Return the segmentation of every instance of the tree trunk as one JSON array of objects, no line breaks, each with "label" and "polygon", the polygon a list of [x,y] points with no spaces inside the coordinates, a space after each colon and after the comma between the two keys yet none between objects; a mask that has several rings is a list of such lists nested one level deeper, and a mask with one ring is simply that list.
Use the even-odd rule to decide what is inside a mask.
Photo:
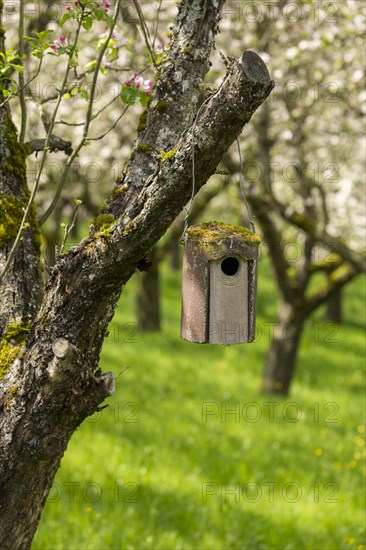
[{"label": "tree trunk", "polygon": [[341,324],[342,322],[342,290],[339,288],[330,296],[326,304],[326,319],[331,322]]},{"label": "tree trunk", "polygon": [[173,271],[177,271],[180,269],[181,265],[180,249],[180,245],[178,241],[176,241],[173,245],[171,249],[170,264],[171,267]]},{"label": "tree trunk", "polygon": [[295,310],[291,304],[282,302],[279,308],[279,312],[277,321],[274,325],[274,329],[270,331],[270,347],[266,358],[263,379],[263,391],[267,393],[287,396],[295,369],[298,351],[302,333],[304,319],[299,312]]},{"label": "tree trunk", "polygon": [[157,258],[156,248],[154,247],[151,260],[153,264],[148,271],[142,271],[137,274],[136,297],[137,322],[138,330],[142,332],[159,331],[161,328],[160,303],[160,291],[159,262]]}]

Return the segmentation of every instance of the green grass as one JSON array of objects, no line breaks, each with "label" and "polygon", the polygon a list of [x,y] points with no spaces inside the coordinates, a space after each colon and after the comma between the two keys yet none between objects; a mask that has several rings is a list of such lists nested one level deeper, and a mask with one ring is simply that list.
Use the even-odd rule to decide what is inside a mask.
[{"label": "green grass", "polygon": [[[102,354],[102,368],[117,374],[129,366],[120,376],[116,393],[108,400],[110,407],[85,422],[72,439],[44,511],[32,549],[331,549],[365,549],[365,458],[364,335],[364,281],[358,279],[346,290],[346,324],[339,327],[326,326],[319,311],[306,327],[291,396],[285,400],[267,398],[259,394],[261,372],[269,338],[269,323],[274,321],[276,303],[273,283],[265,263],[261,262],[258,296],[258,321],[264,331],[256,344],[226,347],[196,345],[180,340],[180,276],[163,269],[163,333],[142,335],[134,332],[134,285],[132,280],[124,292]],[[203,417],[204,410],[213,412]],[[233,409],[237,414],[224,414]]]}]

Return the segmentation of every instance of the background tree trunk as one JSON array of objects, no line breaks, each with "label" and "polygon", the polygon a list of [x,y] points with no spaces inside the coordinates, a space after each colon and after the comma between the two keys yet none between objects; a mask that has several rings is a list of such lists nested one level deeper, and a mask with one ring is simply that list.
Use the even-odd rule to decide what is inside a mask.
[{"label": "background tree trunk", "polygon": [[155,246],[151,256],[152,265],[148,271],[142,271],[137,273],[136,290],[136,302],[137,322],[138,330],[142,332],[157,331],[161,330],[160,301],[160,285],[158,253]]},{"label": "background tree trunk", "polygon": [[181,267],[180,245],[178,241],[175,241],[172,245],[170,255],[170,266],[173,271],[178,271]]},{"label": "background tree trunk", "polygon": [[342,291],[340,287],[330,296],[326,304],[326,313],[325,315],[327,320],[331,322],[341,324],[342,322]]},{"label": "background tree trunk", "polygon": [[300,313],[295,310],[291,304],[282,302],[279,307],[279,313],[272,335],[270,332],[270,347],[266,358],[263,379],[263,391],[267,393],[287,396],[294,373],[296,364],[298,351],[302,333],[304,319]]}]

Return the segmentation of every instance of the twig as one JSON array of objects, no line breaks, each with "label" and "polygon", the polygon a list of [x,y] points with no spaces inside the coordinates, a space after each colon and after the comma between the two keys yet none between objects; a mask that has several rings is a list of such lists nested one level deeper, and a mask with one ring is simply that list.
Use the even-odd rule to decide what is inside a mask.
[{"label": "twig", "polygon": [[[19,228],[18,232],[3,269],[0,275],[0,284],[9,268],[25,229],[27,227],[26,222],[38,189],[42,172],[45,164],[49,142],[58,110],[62,99],[62,90],[66,85],[70,68],[69,63],[68,63],[58,99],[51,119],[49,131],[48,131],[44,145],[43,152],[38,172],[36,176],[32,191]],[[81,18],[77,29],[73,46],[71,50],[73,52],[77,44],[81,27],[82,18]]]},{"label": "twig", "polygon": [[69,126],[74,127],[83,126],[84,124],[84,122],[78,123],[73,123],[65,121],[61,119],[57,121],[55,121],[55,125],[59,125],[60,124]]},{"label": "twig", "polygon": [[106,132],[95,138],[87,138],[91,141],[96,141],[102,139],[112,130],[113,130],[124,115],[130,106],[131,105],[127,105],[124,110],[116,120],[114,123]]},{"label": "twig", "polygon": [[28,87],[31,82],[37,78],[40,72],[42,65],[43,61],[43,57],[40,61],[39,65],[34,75],[24,84],[22,88],[19,88],[17,94],[8,96],[0,105],[0,109],[1,108],[6,105],[9,101],[18,95],[24,88],[24,90]]},{"label": "twig", "polygon": [[149,31],[146,25],[146,24],[143,13],[139,4],[138,0],[133,0],[135,7],[137,11],[142,30],[144,40],[149,52],[151,59],[152,62],[156,70],[158,69],[155,59],[153,50],[150,41]]},{"label": "twig", "polygon": [[79,208],[83,201],[77,200],[75,209],[71,224],[72,225],[65,224],[65,228],[64,235],[60,249],[59,255],[60,254],[61,255],[63,253],[66,242],[68,237],[75,226],[76,221]]},{"label": "twig", "polygon": [[19,71],[19,96],[21,112],[21,126],[19,136],[19,142],[23,145],[25,136],[27,123],[27,110],[25,98],[24,73],[24,28],[25,6],[25,0],[20,0],[19,11],[19,29],[18,34],[19,46],[18,50],[19,56],[19,65],[23,66],[23,71]]},{"label": "twig", "polygon": [[78,154],[87,139],[88,132],[92,117],[92,112],[97,80],[98,79],[100,66],[105,52],[114,30],[117,20],[120,6],[122,0],[117,1],[115,8],[113,24],[110,29],[108,36],[99,52],[98,58],[96,64],[91,87],[87,112],[84,127],[82,138],[66,162],[54,197],[50,205],[46,211],[41,217],[39,221],[39,225],[42,226],[49,217],[54,209],[59,199],[67,177],[69,167]]},{"label": "twig", "polygon": [[119,377],[120,376],[127,370],[131,367],[129,366],[125,367],[115,378],[116,381]]},{"label": "twig", "polygon": [[154,49],[154,48],[157,36],[159,22],[159,18],[162,4],[162,0],[160,0],[156,16],[156,23],[154,35],[152,46],[153,51]]}]

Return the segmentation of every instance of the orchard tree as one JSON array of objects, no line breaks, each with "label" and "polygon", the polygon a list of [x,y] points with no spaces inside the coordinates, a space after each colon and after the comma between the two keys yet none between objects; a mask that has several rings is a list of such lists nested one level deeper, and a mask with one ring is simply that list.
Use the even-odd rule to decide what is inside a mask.
[{"label": "orchard tree", "polygon": [[[279,305],[269,349],[266,357],[263,378],[263,391],[278,394],[288,394],[295,370],[301,338],[305,323],[316,309],[338,298],[343,287],[365,271],[363,232],[364,217],[360,200],[362,165],[362,110],[358,106],[363,94],[362,73],[363,54],[359,49],[364,21],[357,11],[357,6],[341,5],[332,18],[324,5],[315,20],[308,3],[304,3],[301,10],[293,11],[292,17],[285,17],[281,9],[286,3],[280,2],[273,12],[264,12],[252,28],[252,45],[267,55],[274,75],[281,80],[255,120],[256,132],[254,142],[247,150],[245,173],[248,184],[248,199],[260,226],[279,293]],[[283,69],[284,57],[286,61],[286,76]]]},{"label": "orchard tree", "polygon": [[[89,235],[66,253],[62,246],[45,286],[41,277],[39,232],[34,202],[47,153],[57,148],[53,131],[65,95],[74,93],[69,81],[78,73],[78,41],[83,32],[92,32],[94,25],[105,24],[107,30],[89,70],[93,82],[87,96],[87,108],[80,141],[72,144],[74,158],[87,143],[94,114],[94,98],[99,72],[114,38],[113,32],[121,11],[120,1],[116,2],[113,15],[108,1],[81,0],[64,11],[61,23],[71,30],[52,41],[48,32],[31,36],[29,46],[40,61],[38,69],[41,75],[43,61],[48,52],[55,54],[58,63],[65,57],[67,61],[62,81],[58,87],[53,111],[45,124],[46,134],[41,147],[40,167],[33,182],[26,182],[26,157],[30,147],[23,144],[26,121],[26,92],[29,82],[23,77],[23,46],[16,51],[6,47],[2,18],[0,22],[1,90],[0,94],[1,160],[0,195],[1,214],[0,223],[0,330],[1,334],[0,433],[0,540],[3,549],[29,548],[54,477],[71,436],[84,419],[95,412],[103,401],[114,392],[115,380],[111,373],[102,373],[98,366],[101,348],[123,287],[136,270],[145,266],[147,255],[188,201],[192,191],[192,139],[195,144],[196,191],[200,189],[214,172],[223,154],[240,133],[255,111],[274,87],[264,63],[253,51],[246,51],[239,59],[225,58],[225,75],[219,88],[202,109],[193,137],[189,129],[198,106],[202,82],[209,68],[210,58],[224,0],[181,0],[168,44],[160,59],[155,56],[139,2],[134,2],[155,72],[153,89],[148,78],[137,76],[122,87],[122,98],[127,105],[140,100],[147,107],[140,119],[137,138],[132,153],[101,212],[91,225]],[[16,97],[20,99],[22,122],[18,133],[10,112]],[[19,30],[23,34],[25,2],[21,2]],[[59,193],[68,177],[65,170],[57,188]]]}]

